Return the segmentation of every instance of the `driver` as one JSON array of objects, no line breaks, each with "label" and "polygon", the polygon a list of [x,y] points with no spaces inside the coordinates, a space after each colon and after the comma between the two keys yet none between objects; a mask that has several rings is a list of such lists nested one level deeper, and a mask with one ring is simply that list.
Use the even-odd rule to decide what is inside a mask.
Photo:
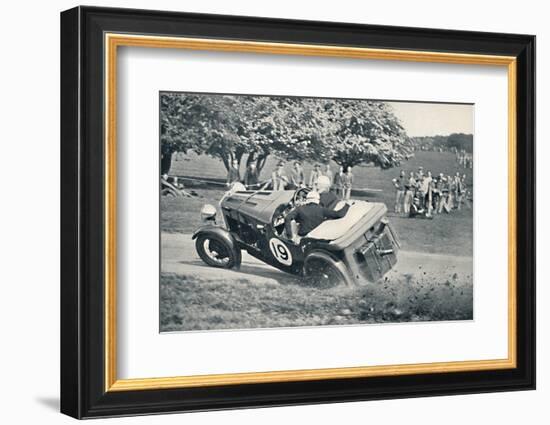
[{"label": "driver", "polygon": [[327,219],[334,219],[344,217],[350,207],[347,204],[337,212],[319,205],[320,199],[319,193],[315,191],[310,191],[306,197],[305,204],[297,207],[285,217],[285,227],[286,233],[293,241],[297,241],[296,235],[293,234],[292,227],[292,220],[295,220],[299,225],[298,232],[298,236],[305,236]]}]

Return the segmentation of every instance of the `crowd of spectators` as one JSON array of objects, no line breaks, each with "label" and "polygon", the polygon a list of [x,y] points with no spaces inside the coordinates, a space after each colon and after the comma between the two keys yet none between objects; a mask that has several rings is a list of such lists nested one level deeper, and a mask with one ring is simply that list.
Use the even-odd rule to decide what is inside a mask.
[{"label": "crowd of spectators", "polygon": [[227,175],[227,185],[229,186],[237,182],[244,184],[247,189],[252,190],[260,188],[267,183],[272,190],[290,190],[304,187],[308,187],[315,191],[318,191],[318,181],[321,176],[327,177],[330,182],[330,186],[329,190],[337,194],[341,199],[348,200],[350,199],[354,178],[351,167],[340,167],[336,174],[332,170],[330,164],[315,164],[307,179],[300,161],[294,161],[289,173],[285,168],[285,162],[279,161],[272,171],[270,180],[266,181],[260,181],[258,169],[255,162],[251,161],[246,168],[243,178],[241,180],[238,161],[234,160],[232,163]]},{"label": "crowd of spectators", "polygon": [[425,172],[421,165],[416,172],[410,171],[407,177],[405,170],[401,170],[399,177],[392,180],[396,190],[394,210],[395,214],[404,214],[410,217],[414,217],[433,218],[434,214],[450,213],[454,210],[461,210],[467,198],[468,189],[466,185],[466,174],[461,175],[459,171],[453,176],[441,173],[434,177],[430,171]]}]

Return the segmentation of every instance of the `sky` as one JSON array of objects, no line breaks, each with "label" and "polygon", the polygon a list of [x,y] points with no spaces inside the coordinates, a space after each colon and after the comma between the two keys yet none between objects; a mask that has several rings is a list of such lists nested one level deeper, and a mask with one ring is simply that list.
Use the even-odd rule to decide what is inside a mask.
[{"label": "sky", "polygon": [[392,106],[396,115],[401,121],[409,137],[443,135],[448,135],[452,133],[462,133],[473,134],[473,105],[430,103],[398,102],[387,102]]}]

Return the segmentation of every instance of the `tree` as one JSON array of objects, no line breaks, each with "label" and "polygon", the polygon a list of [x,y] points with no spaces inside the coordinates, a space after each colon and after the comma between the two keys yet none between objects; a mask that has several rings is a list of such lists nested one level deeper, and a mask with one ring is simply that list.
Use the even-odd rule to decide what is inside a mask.
[{"label": "tree", "polygon": [[228,170],[233,159],[240,162],[247,153],[247,164],[255,160],[258,170],[262,169],[271,153],[290,160],[326,161],[333,159],[343,166],[352,166],[365,162],[372,162],[383,167],[392,166],[400,160],[407,149],[408,138],[388,103],[359,100],[341,100],[310,98],[258,96],[207,95],[171,93],[162,93],[161,98],[161,116],[162,170],[168,170],[173,152],[192,150],[198,154],[207,154],[221,159]]},{"label": "tree", "polygon": [[184,152],[192,150],[198,154],[207,154],[221,159],[227,170],[234,159],[240,163],[244,155],[252,152],[256,153],[259,168],[263,167],[268,154],[266,150],[269,140],[264,133],[265,120],[269,118],[271,112],[261,97],[248,96],[204,95],[172,93],[162,93],[161,98],[161,141],[163,158],[177,151]]},{"label": "tree", "polygon": [[359,100],[341,100],[310,98],[266,98],[275,103],[274,112],[268,118],[270,122],[269,131],[264,133],[271,141],[268,147],[272,153],[290,160],[295,159],[327,162],[332,159],[344,166],[353,166],[366,162],[371,162],[383,167],[389,167],[399,162],[410,150],[410,143],[402,126],[387,103]]},{"label": "tree", "polygon": [[362,163],[373,163],[383,168],[388,168],[399,163],[411,149],[410,142],[400,122],[395,115],[390,105],[386,103],[377,101],[353,100],[327,102],[325,108],[328,114],[334,139],[332,157],[337,163],[345,167],[352,167]]},{"label": "tree", "polygon": [[272,98],[276,112],[273,116],[272,127],[269,134],[271,141],[269,147],[272,153],[289,160],[329,161],[332,156],[331,144],[332,139],[330,135],[328,118],[324,106],[323,99],[301,98]]},{"label": "tree", "polygon": [[197,131],[194,125],[189,125],[193,117],[200,118],[200,107],[201,99],[197,96],[183,96],[177,93],[162,93],[160,97],[160,127],[161,149],[161,174],[167,174],[170,168],[173,153],[178,152],[186,152],[191,149],[198,148],[201,144],[197,134],[190,135],[193,130]]}]

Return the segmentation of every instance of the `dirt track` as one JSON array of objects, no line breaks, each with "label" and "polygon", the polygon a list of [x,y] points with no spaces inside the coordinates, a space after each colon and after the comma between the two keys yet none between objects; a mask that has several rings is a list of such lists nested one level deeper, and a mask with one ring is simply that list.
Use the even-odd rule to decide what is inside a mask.
[{"label": "dirt track", "polygon": [[[162,261],[162,272],[174,273],[185,275],[199,275],[204,278],[214,280],[222,278],[227,279],[231,277],[238,279],[243,278],[256,283],[267,283],[286,282],[291,283],[296,277],[280,271],[256,259],[243,251],[242,265],[239,271],[213,268],[203,263],[196,252],[194,242],[191,238],[191,234],[162,233],[161,237]],[[394,276],[400,276],[409,275],[430,280],[438,280],[446,279],[455,274],[462,276],[473,276],[473,263],[471,257],[462,257],[458,256],[420,253],[401,250],[398,255],[398,262],[395,268],[387,276],[389,280]]]}]

